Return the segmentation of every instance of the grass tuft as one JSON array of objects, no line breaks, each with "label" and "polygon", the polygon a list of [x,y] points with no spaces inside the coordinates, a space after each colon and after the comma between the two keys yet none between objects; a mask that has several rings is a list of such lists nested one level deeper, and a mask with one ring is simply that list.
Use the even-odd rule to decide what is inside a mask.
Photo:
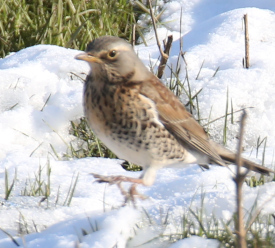
[{"label": "grass tuft", "polygon": [[94,157],[117,158],[115,154],[113,153],[100,141],[98,139],[93,133],[87,123],[86,118],[83,117],[78,120],[74,121],[71,121],[71,123],[70,134],[77,138],[76,139],[75,141],[70,143],[70,148],[67,154],[63,155],[68,158],[74,157],[75,158]]},{"label": "grass tuft", "polygon": [[[94,134],[91,130],[87,122],[86,118],[83,117],[78,120],[71,122],[70,134],[74,136],[75,140],[71,142],[68,151],[64,156],[66,159],[73,158],[96,157],[113,158],[117,158],[117,156],[102,143]],[[143,169],[141,167],[126,161],[122,165],[123,169],[134,171],[139,171]]]},{"label": "grass tuft", "polygon": [[7,170],[5,167],[5,195],[4,200],[8,200],[14,187],[17,177],[17,169],[15,169],[14,176],[13,180],[12,181],[10,185],[9,182],[9,175]]},{"label": "grass tuft", "polygon": [[136,19],[139,14],[143,13],[141,9],[134,11],[134,7],[129,0],[99,0],[95,1],[77,0],[68,0],[64,1],[60,0],[49,1],[41,0],[0,0],[0,34],[0,57],[4,57],[11,52],[15,52],[21,49],[38,44],[50,44],[77,49],[85,50],[87,43],[91,40],[100,36],[107,35],[111,35],[121,37],[130,40],[132,36],[132,25],[136,23]]},{"label": "grass tuft", "polygon": [[21,193],[22,196],[43,196],[46,200],[50,196],[51,190],[51,179],[50,181],[51,175],[51,169],[50,162],[49,159],[46,165],[46,180],[44,174],[43,176],[43,172],[45,168],[40,165],[38,171],[34,174],[34,178],[29,177],[25,182],[25,186]]},{"label": "grass tuft", "polygon": [[71,182],[66,198],[63,204],[63,206],[70,206],[73,196],[75,191],[79,176],[79,172],[75,178],[74,180],[74,174],[71,180]]},{"label": "grass tuft", "polygon": [[[201,206],[196,207],[192,206],[184,211],[180,219],[174,219],[169,208],[166,215],[160,213],[159,220],[164,219],[164,221],[154,221],[148,212],[144,210],[145,215],[142,223],[136,226],[137,229],[143,229],[146,225],[154,227],[158,225],[159,234],[149,240],[145,241],[140,245],[144,245],[158,240],[160,245],[166,242],[171,243],[193,236],[198,236],[207,239],[214,239],[220,242],[220,247],[237,247],[236,240],[235,241],[236,234],[234,231],[234,224],[236,216],[234,215],[228,220],[220,219],[215,216],[215,213],[206,213],[203,201],[203,194],[202,197]],[[247,228],[247,235],[246,239],[247,243],[247,247],[275,247],[274,218],[273,214],[263,215],[259,214]],[[170,224],[178,228],[170,230]],[[253,213],[248,214],[248,220]],[[163,215],[164,218],[160,217]]]}]

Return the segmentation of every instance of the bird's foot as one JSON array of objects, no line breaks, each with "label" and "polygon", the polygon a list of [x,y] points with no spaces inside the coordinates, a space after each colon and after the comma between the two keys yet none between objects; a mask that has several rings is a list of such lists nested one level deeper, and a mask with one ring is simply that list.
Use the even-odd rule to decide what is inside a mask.
[{"label": "bird's foot", "polygon": [[[120,190],[122,195],[125,197],[125,201],[123,205],[123,206],[126,205],[127,202],[132,202],[134,206],[135,208],[136,206],[135,202],[135,198],[139,198],[143,200],[147,199],[147,197],[139,193],[138,192],[136,189],[137,184],[143,184],[143,183],[142,179],[136,178],[127,177],[123,176],[105,176],[93,173],[90,173],[96,178],[96,182],[103,183],[108,183],[111,185],[116,184]],[[128,182],[133,183],[130,188],[128,192],[123,188],[121,184],[123,182]]]},{"label": "bird's foot", "polygon": [[136,198],[138,198],[142,200],[144,200],[148,198],[148,197],[142,194],[141,194],[136,190],[137,184],[132,184],[129,190],[129,192],[126,192],[124,205],[126,205],[127,202],[132,202],[135,208],[136,208]]},{"label": "bird's foot", "polygon": [[129,182],[143,184],[142,179],[128,177],[122,176],[105,176],[93,173],[90,174],[94,176],[95,179],[96,177],[96,182],[103,183],[105,182],[111,184],[109,185],[116,184],[123,182]]}]

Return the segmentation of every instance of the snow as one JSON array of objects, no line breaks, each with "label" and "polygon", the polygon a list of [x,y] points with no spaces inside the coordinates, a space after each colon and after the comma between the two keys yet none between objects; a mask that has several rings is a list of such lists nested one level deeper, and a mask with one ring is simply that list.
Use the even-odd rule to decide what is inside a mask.
[{"label": "snow", "polygon": [[194,236],[192,236],[192,237],[184,239],[170,246],[170,248],[176,248],[193,247],[207,248],[214,247],[218,247],[219,245],[218,241],[209,239],[207,240],[204,239],[200,237]]},{"label": "snow", "polygon": [[[235,187],[231,170],[212,165],[206,172],[196,165],[179,169],[165,168],[158,172],[156,182],[152,187],[138,187],[138,191],[149,198],[143,201],[138,200],[136,209],[130,206],[122,207],[123,199],[117,187],[94,183],[91,173],[138,177],[142,172],[126,172],[120,165],[122,161],[116,159],[90,158],[66,160],[56,159],[52,147],[62,159],[74,137],[69,134],[70,121],[83,116],[82,101],[83,83],[78,76],[84,78],[89,70],[87,63],[73,59],[80,51],[49,45],[37,45],[20,51],[0,60],[0,228],[14,237],[21,247],[82,247],[137,247],[219,247],[219,241],[194,236],[172,243],[164,238],[158,238],[164,234],[180,233],[181,228],[180,223],[183,215],[190,214],[190,207],[195,213],[202,205],[206,220],[211,221],[212,217],[226,221],[230,220],[235,208]],[[256,150],[257,140],[267,137],[267,145],[265,153],[265,166],[274,169],[275,113],[275,104],[273,99],[275,94],[274,78],[275,28],[275,1],[246,0],[225,2],[220,0],[173,0],[168,3],[159,0],[159,5],[165,9],[160,21],[166,25],[157,28],[161,40],[173,33],[174,40],[168,63],[172,68],[176,68],[180,46],[179,39],[183,34],[183,49],[187,66],[181,60],[180,80],[184,80],[187,70],[193,95],[201,89],[199,96],[199,102],[202,124],[224,115],[228,92],[230,110],[232,101],[234,111],[248,107],[248,120],[245,129],[245,156],[261,164],[263,145],[260,147],[258,157]],[[256,204],[263,214],[275,213],[275,182],[268,182],[261,186],[251,188],[244,184],[244,209],[249,212]],[[22,190],[34,182],[40,167],[43,180],[47,182],[47,168],[51,169],[50,181],[51,193],[48,201],[40,202],[42,197],[22,196]],[[149,30],[145,36],[148,43],[147,47],[142,44],[135,47],[139,56],[147,66],[156,63],[159,55],[153,31]],[[248,14],[250,45],[251,68],[247,70],[242,68],[242,60],[244,56],[244,34],[242,18],[244,14]],[[237,142],[239,114],[234,114],[234,124],[228,123],[227,146],[231,149],[235,149]],[[222,142],[224,118],[209,125],[210,134],[215,141]],[[7,170],[10,185],[17,169],[17,179],[9,200],[4,200],[5,170]],[[0,247],[8,248],[17,247],[6,233],[0,230]],[[76,179],[79,175],[74,195],[70,206],[64,205],[72,181]],[[186,103],[188,97],[183,93],[180,98]],[[169,68],[163,78],[170,79]],[[182,6],[182,25],[180,34],[180,18]],[[203,66],[197,81],[196,78],[203,61]],[[168,224],[164,222],[168,215]],[[219,66],[219,71],[213,76]],[[235,170],[233,164],[230,169]]]}]

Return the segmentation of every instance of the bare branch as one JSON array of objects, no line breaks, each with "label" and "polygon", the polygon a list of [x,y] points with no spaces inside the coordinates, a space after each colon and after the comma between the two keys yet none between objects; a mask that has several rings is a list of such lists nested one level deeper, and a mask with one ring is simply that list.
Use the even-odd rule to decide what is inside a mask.
[{"label": "bare branch", "polygon": [[243,162],[241,156],[242,151],[242,147],[244,132],[245,120],[246,122],[247,115],[245,111],[243,111],[243,113],[241,117],[239,140],[236,159],[237,169],[237,174],[235,180],[236,185],[237,205],[237,213],[235,227],[236,232],[237,236],[237,247],[240,248],[245,248],[247,247],[246,242],[246,232],[244,224],[244,217],[242,205],[243,200],[242,195],[242,186],[246,176],[248,172],[246,173],[241,173],[241,169]]},{"label": "bare branch", "polygon": [[157,77],[160,78],[162,77],[165,67],[167,63],[168,57],[169,59],[169,54],[173,40],[173,36],[172,35],[168,36],[168,40],[167,41],[164,45],[164,52],[163,50],[160,43],[157,32],[156,24],[155,19],[156,19],[153,12],[152,7],[151,0],[147,1],[149,2],[150,13],[154,30],[155,35],[157,43],[161,56],[160,64],[158,68],[158,70]]},{"label": "bare branch", "polygon": [[248,25],[248,21],[247,14],[245,14],[243,18],[244,20],[245,36],[245,58],[244,65],[247,70],[250,66],[249,57],[249,40]]}]

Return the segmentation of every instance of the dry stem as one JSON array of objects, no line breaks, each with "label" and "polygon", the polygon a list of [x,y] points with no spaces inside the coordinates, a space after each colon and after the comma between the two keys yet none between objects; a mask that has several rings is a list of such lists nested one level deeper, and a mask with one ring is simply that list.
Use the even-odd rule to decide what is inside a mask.
[{"label": "dry stem", "polygon": [[242,186],[244,182],[245,178],[249,171],[249,170],[245,173],[241,173],[241,169],[243,162],[241,156],[243,138],[244,134],[244,128],[245,122],[247,115],[245,111],[244,111],[241,117],[240,131],[239,138],[236,161],[237,167],[237,174],[235,180],[236,185],[237,203],[237,212],[235,228],[237,236],[237,247],[240,248],[245,248],[247,247],[246,240],[246,232],[244,224],[244,217],[242,205],[243,200],[242,193]]},{"label": "dry stem", "polygon": [[247,70],[250,66],[249,59],[249,38],[248,27],[248,23],[247,14],[245,14],[243,18],[244,20],[245,36],[245,63],[244,65]]},{"label": "dry stem", "polygon": [[168,57],[169,59],[169,54],[173,40],[173,36],[172,35],[168,36],[168,38],[167,42],[164,42],[164,52],[163,50],[160,43],[157,32],[156,24],[155,19],[152,8],[151,0],[149,0],[150,15],[151,17],[155,35],[157,43],[161,56],[161,60],[158,69],[157,77],[160,78],[162,77],[165,67],[167,63]]}]

